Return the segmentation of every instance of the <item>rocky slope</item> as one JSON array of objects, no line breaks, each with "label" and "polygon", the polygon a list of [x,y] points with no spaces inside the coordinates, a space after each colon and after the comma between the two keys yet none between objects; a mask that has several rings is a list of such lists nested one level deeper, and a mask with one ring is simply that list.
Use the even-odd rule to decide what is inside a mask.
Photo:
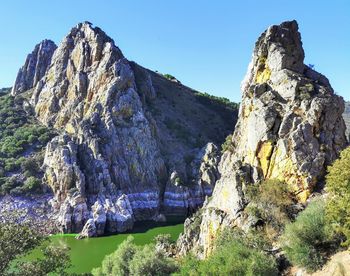
[{"label": "rocky slope", "polygon": [[219,151],[215,144],[221,144],[234,127],[236,110],[210,99],[203,102],[203,96],[177,82],[173,82],[126,59],[120,50],[102,30],[86,22],[75,26],[57,48],[53,45],[46,47],[47,41],[42,42],[27,59],[26,64],[20,71],[12,92],[13,96],[20,94],[25,90],[31,90],[31,104],[39,121],[56,130],[61,134],[48,143],[43,166],[45,173],[45,182],[53,189],[54,197],[51,202],[57,213],[57,218],[63,232],[79,232],[84,228],[82,235],[100,235],[106,232],[121,232],[131,228],[135,220],[156,219],[164,219],[164,215],[186,215],[201,206],[206,196],[211,195],[215,183],[218,177],[217,166],[219,159]]},{"label": "rocky slope", "polygon": [[212,197],[208,200],[198,216],[185,222],[185,233],[179,238],[178,245],[180,254],[185,254],[192,249],[200,257],[206,257],[210,252],[217,233],[224,228],[238,226],[244,229],[254,226],[253,222],[243,210],[248,203],[245,195],[246,187],[265,179],[278,179],[284,182],[300,201],[304,202],[324,175],[326,167],[337,157],[339,152],[346,145],[345,126],[342,116],[344,109],[344,100],[335,94],[327,78],[304,65],[304,53],[297,23],[293,21],[269,27],[256,42],[251,62],[242,84],[242,99],[238,120],[229,149],[223,154],[219,166],[220,179],[216,183]]}]

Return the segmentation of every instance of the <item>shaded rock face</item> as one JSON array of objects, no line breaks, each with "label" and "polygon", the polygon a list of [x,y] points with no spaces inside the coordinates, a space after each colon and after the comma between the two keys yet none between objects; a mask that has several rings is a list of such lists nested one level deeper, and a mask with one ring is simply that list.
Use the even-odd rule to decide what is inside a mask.
[{"label": "shaded rock face", "polygon": [[[46,73],[32,90],[31,103],[39,120],[46,125],[53,127],[61,134],[48,143],[43,166],[45,170],[45,181],[52,189],[55,196],[51,203],[57,212],[57,219],[64,232],[82,232],[80,237],[101,235],[107,232],[122,232],[132,228],[134,221],[152,219],[158,220],[163,217],[162,213],[173,215],[186,215],[201,206],[206,196],[211,194],[218,175],[216,167],[219,161],[217,146],[209,142],[221,143],[226,135],[233,130],[234,124],[224,119],[228,116],[234,120],[234,111],[222,107],[222,114],[218,114],[213,108],[203,105],[196,97],[194,91],[178,83],[173,82],[126,59],[120,50],[102,30],[87,23],[82,23],[73,28],[55,51]],[[217,127],[216,132],[207,125],[210,120]],[[181,179],[177,184],[175,178]]]},{"label": "shaded rock face", "polygon": [[[199,254],[203,258],[210,253],[212,243],[219,230],[224,227],[237,225],[244,228],[245,223],[241,217],[242,211],[247,204],[244,194],[247,185],[266,179],[278,179],[285,182],[288,186],[302,202],[306,200],[315,187],[317,181],[322,179],[327,165],[337,158],[338,154],[346,145],[345,126],[342,116],[344,109],[344,100],[335,94],[326,77],[314,71],[303,64],[304,55],[297,22],[285,22],[278,26],[272,26],[260,36],[256,44],[248,71],[242,83],[242,102],[240,108],[239,118],[232,139],[232,150],[224,152],[219,165],[220,178],[216,183],[212,198],[205,204],[197,239],[197,247],[202,249]],[[187,252],[179,243],[180,252]]]},{"label": "shaded rock face", "polygon": [[346,102],[345,105],[345,109],[343,115],[344,120],[346,125],[346,135],[348,139],[349,142],[350,126],[350,102]]},{"label": "shaded rock face", "polygon": [[183,185],[183,181],[180,175],[175,171],[172,172],[166,186],[163,203],[165,213],[173,215],[186,216],[189,210],[193,212],[200,206],[201,206],[206,196],[210,196],[214,188],[214,184],[218,178],[218,172],[217,165],[218,167],[220,153],[217,147],[212,143],[208,143],[203,149],[198,152],[191,164],[192,172],[190,172],[193,178],[189,181],[191,185],[187,186]]},{"label": "shaded rock face", "polygon": [[45,74],[51,62],[52,56],[57,47],[53,41],[49,40],[44,40],[36,46],[32,53],[28,55],[25,63],[22,68],[18,72],[16,80],[13,86],[11,94],[16,95],[23,92],[33,88],[40,80]]}]

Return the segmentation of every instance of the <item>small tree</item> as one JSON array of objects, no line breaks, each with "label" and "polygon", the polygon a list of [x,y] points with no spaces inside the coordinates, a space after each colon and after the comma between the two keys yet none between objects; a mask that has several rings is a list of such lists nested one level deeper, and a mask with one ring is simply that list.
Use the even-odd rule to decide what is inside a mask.
[{"label": "small tree", "polygon": [[343,236],[344,240],[343,245],[348,247],[350,244],[350,147],[349,147],[342,151],[339,159],[334,162],[332,166],[328,167],[328,174],[326,177],[326,190],[329,194],[327,203],[326,208],[326,218],[328,222],[331,226],[334,231],[339,234]]}]

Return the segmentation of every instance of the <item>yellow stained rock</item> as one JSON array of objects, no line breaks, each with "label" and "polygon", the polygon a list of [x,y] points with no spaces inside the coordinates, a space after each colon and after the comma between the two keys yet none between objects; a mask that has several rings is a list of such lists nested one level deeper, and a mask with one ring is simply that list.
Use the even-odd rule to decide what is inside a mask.
[{"label": "yellow stained rock", "polygon": [[280,148],[277,147],[273,154],[272,154],[267,174],[266,174],[265,178],[270,179],[277,179],[286,183],[291,191],[296,193],[299,192],[297,196],[301,202],[305,202],[310,195],[309,186],[306,179],[307,177],[300,174],[297,169],[295,165],[292,161],[289,156],[285,156]]},{"label": "yellow stained rock", "polygon": [[261,84],[266,82],[270,79],[271,75],[271,71],[267,66],[268,65],[264,65],[266,66],[265,69],[262,71],[257,71],[256,79],[256,83]]},{"label": "yellow stained rock", "polygon": [[297,195],[298,200],[302,203],[305,203],[309,197],[311,193],[309,190],[305,190],[300,193],[298,194]]},{"label": "yellow stained rock", "polygon": [[270,162],[270,158],[272,154],[273,149],[273,145],[271,141],[266,141],[262,143],[259,149],[257,156],[259,159],[261,168],[265,178],[267,175],[268,171]]},{"label": "yellow stained rock", "polygon": [[75,133],[75,129],[71,123],[68,123],[67,125],[66,123],[65,130],[68,132],[66,133],[73,134]]},{"label": "yellow stained rock", "polygon": [[253,110],[254,109],[253,105],[245,105],[243,109],[243,117],[247,118]]}]

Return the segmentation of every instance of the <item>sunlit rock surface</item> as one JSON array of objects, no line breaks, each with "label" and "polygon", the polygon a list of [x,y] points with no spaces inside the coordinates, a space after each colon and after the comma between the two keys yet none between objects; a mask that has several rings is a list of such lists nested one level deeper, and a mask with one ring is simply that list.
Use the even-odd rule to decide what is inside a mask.
[{"label": "sunlit rock surface", "polygon": [[97,27],[93,27],[91,23],[85,22],[74,27],[53,53],[49,66],[41,69],[46,72],[40,80],[32,83],[27,89],[31,89],[31,104],[39,121],[57,130],[59,134],[47,145],[43,167],[45,171],[44,181],[53,189],[54,197],[51,203],[57,213],[57,220],[63,232],[82,232],[81,237],[99,235],[110,232],[122,232],[132,228],[135,221],[142,220],[164,220],[164,215],[188,215],[203,204],[205,197],[211,194],[218,175],[219,149],[212,143],[221,144],[234,127],[236,111],[220,103],[201,96],[195,91],[179,83],[166,79],[163,75],[153,72],[127,60],[111,38]]},{"label": "sunlit rock surface", "polygon": [[178,244],[180,253],[184,254],[189,250],[186,239],[195,239],[198,243],[192,247],[198,249],[197,254],[202,257],[208,256],[214,240],[219,230],[226,226],[243,226],[243,222],[240,216],[247,202],[244,196],[246,185],[265,179],[281,179],[302,203],[306,200],[315,187],[317,182],[324,176],[327,165],[337,158],[338,154],[346,145],[345,126],[342,116],[344,109],[344,100],[335,94],[327,78],[303,64],[304,54],[296,20],[269,27],[261,36],[256,43],[252,58],[246,75],[242,83],[242,100],[240,108],[239,117],[232,139],[231,150],[224,153],[219,164],[220,179],[216,183],[213,195],[205,205],[202,211],[201,223],[195,238],[186,231]]},{"label": "sunlit rock surface", "polygon": [[35,87],[40,80],[45,74],[51,62],[52,56],[57,47],[53,41],[49,40],[44,40],[36,46],[32,53],[28,55],[24,65],[19,71],[15,82],[13,86],[11,94],[16,95]]}]

